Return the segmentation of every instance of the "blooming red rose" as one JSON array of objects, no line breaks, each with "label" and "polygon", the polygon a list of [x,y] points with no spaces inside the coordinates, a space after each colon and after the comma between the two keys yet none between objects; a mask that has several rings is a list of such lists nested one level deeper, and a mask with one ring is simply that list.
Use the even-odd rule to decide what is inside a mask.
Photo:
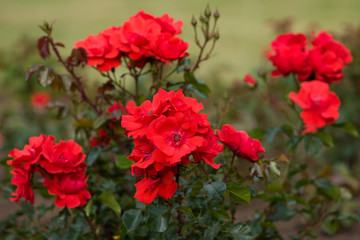
[{"label": "blooming red rose", "polygon": [[161,176],[157,178],[154,177],[144,178],[142,180],[135,184],[137,190],[134,198],[136,198],[140,201],[144,203],[150,203],[158,196],[168,199],[173,196],[177,189],[178,185],[174,179],[174,175],[172,171],[164,171],[164,173],[161,173]]},{"label": "blooming red rose", "polygon": [[332,36],[325,31],[321,31],[316,38],[314,33],[314,40],[311,41],[313,48],[309,52],[309,60],[315,74],[315,79],[324,81],[328,83],[337,82],[343,78],[343,74],[342,70],[344,66],[352,61],[352,57],[349,50],[342,45],[338,42],[333,40]]},{"label": "blooming red rose", "polygon": [[152,45],[153,55],[160,60],[166,62],[176,60],[184,57],[189,55],[186,51],[189,45],[188,43],[184,42],[181,38],[177,37],[174,37],[170,34],[161,34],[156,41],[152,42]]},{"label": "blooming red rose", "polygon": [[192,154],[194,158],[195,162],[199,162],[202,158],[207,164],[216,169],[220,168],[221,164],[216,164],[213,159],[215,157],[221,152],[223,151],[223,145],[219,144],[218,145],[217,139],[213,131],[210,127],[208,131],[204,136],[205,141],[204,141],[202,146],[201,146],[194,152]]},{"label": "blooming red rose", "polygon": [[43,144],[46,142],[52,142],[56,139],[52,136],[46,137],[45,135],[41,135],[38,137],[30,137],[29,140],[29,144],[24,146],[23,150],[16,149],[11,150],[8,156],[15,159],[7,161],[7,164],[12,166],[19,165],[25,165],[25,168],[29,170],[30,166],[38,162],[42,154],[43,148]]},{"label": "blooming red rose", "polygon": [[158,196],[165,198],[170,198],[176,190],[177,184],[173,178],[177,171],[179,164],[186,165],[190,163],[190,155],[193,155],[194,163],[198,163],[202,160],[214,168],[218,169],[221,165],[214,162],[214,157],[223,150],[223,146],[217,142],[214,132],[211,128],[206,115],[198,113],[204,106],[193,98],[185,97],[182,91],[173,91],[167,92],[159,88],[159,92],[154,96],[152,101],[146,101],[138,107],[135,106],[126,108],[127,114],[122,116],[122,126],[128,131],[127,135],[134,137],[134,149],[128,158],[136,163],[131,165],[132,170],[131,173],[138,178],[146,176],[136,184],[137,191],[134,197],[145,203],[150,203]]},{"label": "blooming red rose", "polygon": [[29,202],[34,205],[34,195],[33,191],[31,187],[31,177],[34,171],[34,168],[27,168],[23,165],[16,165],[12,171],[10,173],[14,175],[11,182],[12,184],[17,186],[15,193],[10,194],[13,196],[9,199],[12,201],[18,202],[21,197],[25,198],[25,202]]},{"label": "blooming red rose", "polygon": [[85,166],[84,162],[86,155],[82,153],[82,147],[76,143],[72,140],[67,141],[59,141],[61,142],[56,144],[47,140],[43,145],[43,158],[39,159],[39,164],[49,173],[53,174],[62,173],[68,173],[81,171]]},{"label": "blooming red rose", "polygon": [[122,26],[119,31],[113,34],[110,38],[110,43],[116,48],[120,51],[128,54],[129,58],[135,61],[139,59],[144,56],[146,57],[150,55],[150,43],[156,40],[158,36],[161,32],[161,26],[157,23],[152,15],[147,14],[142,11],[135,15],[131,17],[128,21],[124,22]]},{"label": "blooming red rose", "polygon": [[152,122],[147,131],[146,135],[149,140],[153,142],[156,147],[167,156],[167,161],[172,164],[180,162],[182,157],[189,154],[197,149],[197,147],[202,146],[205,140],[203,137],[195,135],[197,131],[197,124],[194,119],[188,118],[182,114],[180,112],[174,116],[164,117],[166,116],[161,116],[157,119]]},{"label": "blooming red rose", "polygon": [[31,103],[34,108],[39,108],[37,109],[44,108],[51,100],[51,95],[49,93],[45,92],[35,92],[31,94]]},{"label": "blooming red rose", "polygon": [[97,66],[98,71],[108,71],[120,65],[121,63],[119,53],[119,51],[109,43],[110,36],[119,29],[112,27],[104,30],[102,33],[95,35],[89,35],[86,39],[76,42],[74,46],[76,48],[84,48],[87,53],[87,64],[90,66]]},{"label": "blooming red rose", "polygon": [[271,53],[267,55],[268,59],[271,60],[276,69],[271,72],[271,76],[275,77],[281,75],[286,76],[291,73],[295,73],[300,81],[306,80],[309,76],[311,72],[311,68],[308,62],[308,53],[306,45],[306,36],[302,34],[287,33],[278,36],[272,43],[271,46],[275,53]]},{"label": "blooming red rose", "polygon": [[265,152],[265,150],[262,146],[260,140],[250,138],[246,132],[242,131],[237,131],[232,125],[224,124],[221,130],[217,130],[217,139],[224,144],[230,148],[236,155],[240,156],[249,161],[258,161],[260,157],[258,153]]},{"label": "blooming red rose", "polygon": [[86,190],[87,186],[86,181],[88,180],[85,176],[85,170],[80,172],[73,173],[67,174],[57,174],[53,175],[53,178],[46,178],[44,181],[44,185],[48,190],[49,194],[57,196],[55,201],[55,205],[59,207],[65,207],[72,208],[80,206],[84,206],[87,202],[87,199],[91,198],[90,192]]},{"label": "blooming red rose", "polygon": [[339,99],[335,93],[330,91],[328,84],[317,80],[302,83],[300,91],[297,93],[291,92],[289,96],[292,100],[298,104],[303,110],[301,116],[303,120],[305,125],[305,129],[302,133],[312,132],[313,133],[317,132],[317,129],[323,127],[327,124],[332,124],[339,116],[338,110],[341,104]]}]

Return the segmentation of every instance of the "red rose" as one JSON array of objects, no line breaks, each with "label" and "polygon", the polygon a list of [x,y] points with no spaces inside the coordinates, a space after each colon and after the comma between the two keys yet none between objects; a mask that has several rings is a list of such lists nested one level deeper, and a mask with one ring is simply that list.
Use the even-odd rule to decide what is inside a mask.
[{"label": "red rose", "polygon": [[11,150],[8,156],[15,159],[7,161],[7,165],[12,165],[13,167],[16,165],[24,165],[25,168],[29,170],[30,166],[38,162],[42,154],[43,148],[43,144],[46,142],[52,142],[56,139],[52,136],[46,137],[45,135],[41,135],[38,137],[30,137],[29,140],[29,144],[24,146],[23,150],[16,149]]},{"label": "red rose", "polygon": [[237,131],[232,125],[224,124],[221,130],[217,130],[217,139],[224,144],[230,148],[236,155],[240,156],[249,161],[258,161],[260,157],[258,153],[265,152],[265,150],[262,146],[260,141],[255,139],[250,138],[246,132],[242,131]]},{"label": "red rose", "polygon": [[174,116],[164,117],[166,116],[161,116],[157,119],[152,122],[147,131],[146,137],[163,153],[168,156],[167,161],[171,164],[173,164],[181,161],[181,158],[189,154],[194,151],[204,143],[205,139],[202,137],[195,135],[197,131],[197,124],[193,119],[185,117],[183,114],[179,113]]},{"label": "red rose", "polygon": [[87,202],[87,199],[91,198],[90,192],[86,190],[87,186],[86,182],[88,178],[85,178],[85,170],[80,172],[67,174],[55,174],[52,179],[46,178],[44,181],[44,185],[48,190],[49,194],[57,196],[55,201],[55,205],[59,207],[65,207],[72,208],[80,206],[84,206]]},{"label": "red rose", "polygon": [[246,74],[244,78],[245,83],[250,87],[254,87],[257,83],[255,79],[249,74]]},{"label": "red rose", "polygon": [[271,46],[275,53],[271,53],[267,55],[268,59],[271,60],[276,69],[271,72],[271,76],[275,77],[281,75],[286,76],[291,73],[295,73],[300,81],[306,80],[309,76],[311,72],[311,68],[308,62],[308,54],[306,44],[306,37],[302,34],[287,33],[278,36],[272,43]]},{"label": "red rose", "polygon": [[109,43],[109,39],[112,34],[119,29],[113,27],[112,28],[106,29],[102,33],[95,35],[90,35],[85,39],[79,41],[75,43],[74,48],[84,48],[87,53],[87,64],[90,66],[97,66],[98,71],[108,71],[120,65],[121,64],[119,55],[119,51],[115,48]]},{"label": "red rose", "polygon": [[159,178],[152,177],[148,178],[146,177],[142,179],[142,180],[135,184],[137,190],[134,198],[136,198],[140,201],[144,203],[150,203],[158,196],[168,199],[173,196],[177,189],[178,185],[174,179],[174,175],[172,171],[164,171]]},{"label": "red rose", "polygon": [[335,93],[330,91],[328,84],[317,80],[306,82],[302,83],[299,93],[291,92],[289,96],[292,100],[298,104],[303,110],[301,116],[303,120],[305,125],[305,129],[302,134],[309,132],[316,133],[318,128],[322,128],[327,124],[332,124],[339,116],[338,110],[341,104],[339,99]]},{"label": "red rose", "polygon": [[21,197],[25,198],[25,202],[29,202],[34,205],[34,195],[33,191],[31,187],[31,177],[34,171],[34,168],[27,168],[26,169],[24,165],[16,165],[14,168],[10,173],[14,175],[11,182],[12,184],[17,186],[15,193],[10,194],[13,196],[9,199],[12,201],[18,202]]},{"label": "red rose", "polygon": [[110,43],[116,48],[120,51],[128,54],[129,58],[135,61],[139,59],[144,56],[146,57],[150,55],[150,44],[148,43],[155,41],[158,36],[161,32],[161,26],[157,23],[152,15],[146,14],[142,11],[137,14],[124,23],[118,32],[114,33],[110,38]]},{"label": "red rose", "polygon": [[60,141],[60,143],[56,144],[52,142],[48,141],[43,144],[43,158],[39,159],[39,164],[49,173],[53,174],[62,173],[68,173],[81,171],[85,166],[84,162],[86,155],[82,153],[82,147],[76,143],[72,140],[67,141]]},{"label": "red rose", "polygon": [[352,61],[352,57],[349,50],[342,45],[338,42],[333,40],[332,36],[325,31],[321,31],[318,35],[312,42],[313,48],[309,52],[309,59],[315,74],[315,79],[324,81],[328,83],[337,82],[343,78],[343,74],[342,70],[344,66]]},{"label": "red rose", "polygon": [[218,143],[205,114],[198,113],[204,106],[193,98],[185,97],[181,90],[176,92],[174,91],[167,92],[159,88],[159,92],[154,96],[152,101],[146,101],[139,107],[134,106],[126,108],[127,114],[122,116],[122,126],[128,131],[127,135],[134,137],[134,149],[128,158],[136,163],[131,165],[133,175],[139,178],[145,175],[143,179],[136,184],[137,191],[135,195],[141,202],[150,203],[158,196],[168,199],[172,197],[177,188],[177,184],[173,179],[179,164],[186,165],[190,163],[190,155],[192,155],[195,163],[199,163],[202,160],[214,168],[218,169],[221,165],[215,163],[213,158],[224,149],[222,145]]},{"label": "red rose", "polygon": [[160,60],[166,62],[176,60],[188,55],[186,51],[189,45],[180,38],[178,37],[174,37],[170,34],[161,34],[158,39],[152,43],[152,47],[154,56]]},{"label": "red rose", "polygon": [[49,93],[45,92],[35,92],[31,94],[31,103],[34,108],[36,108],[40,109],[45,107],[51,100],[51,95]]},{"label": "red rose", "polygon": [[221,152],[223,151],[223,145],[219,144],[218,143],[213,130],[210,127],[208,131],[204,136],[205,141],[204,141],[202,146],[201,146],[194,152],[192,154],[194,158],[195,162],[199,162],[202,158],[207,164],[216,169],[220,168],[221,164],[216,164],[213,159],[215,157]]}]

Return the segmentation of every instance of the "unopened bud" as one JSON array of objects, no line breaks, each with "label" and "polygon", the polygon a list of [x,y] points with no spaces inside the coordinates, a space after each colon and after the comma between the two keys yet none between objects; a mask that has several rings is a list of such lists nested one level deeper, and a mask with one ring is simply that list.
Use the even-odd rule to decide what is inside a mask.
[{"label": "unopened bud", "polygon": [[214,14],[215,15],[213,15],[215,19],[218,19],[220,16],[218,9],[217,9]]},{"label": "unopened bud", "polygon": [[216,31],[213,36],[215,40],[218,40],[220,38],[219,31]]},{"label": "unopened bud", "polygon": [[204,10],[204,14],[208,19],[211,15],[211,11],[209,7],[209,5],[207,5],[206,9]]},{"label": "unopened bud", "polygon": [[206,23],[206,22],[205,18],[201,15],[199,18],[202,23]]},{"label": "unopened bud", "polygon": [[197,25],[197,21],[195,17],[193,15],[191,22],[191,24],[195,27]]}]

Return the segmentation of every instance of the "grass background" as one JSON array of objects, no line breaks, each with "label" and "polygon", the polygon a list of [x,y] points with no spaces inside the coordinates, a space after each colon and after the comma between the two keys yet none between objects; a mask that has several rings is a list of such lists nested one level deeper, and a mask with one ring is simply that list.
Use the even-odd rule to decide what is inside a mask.
[{"label": "grass background", "polygon": [[215,77],[226,82],[242,78],[244,74],[254,71],[258,65],[266,46],[270,44],[271,40],[275,37],[269,23],[269,19],[279,19],[290,16],[294,21],[294,32],[304,31],[310,23],[317,23],[317,30],[325,29],[330,30],[341,30],[346,23],[360,24],[360,0],[305,0],[299,1],[287,0],[150,0],[63,0],[59,1],[51,0],[0,0],[0,48],[9,51],[16,47],[16,40],[25,35],[37,39],[42,33],[37,26],[45,20],[50,21],[56,20],[54,35],[57,41],[64,42],[68,49],[78,40],[83,39],[90,34],[95,34],[112,25],[119,26],[132,15],[143,9],[147,12],[158,16],[167,13],[176,19],[184,22],[182,38],[190,44],[190,53],[195,55],[199,49],[194,48],[193,35],[193,30],[190,22],[192,15],[198,16],[209,2],[211,9],[219,8],[221,16],[219,22],[220,40],[214,52],[214,57],[202,66],[198,74],[204,81],[208,77]]}]

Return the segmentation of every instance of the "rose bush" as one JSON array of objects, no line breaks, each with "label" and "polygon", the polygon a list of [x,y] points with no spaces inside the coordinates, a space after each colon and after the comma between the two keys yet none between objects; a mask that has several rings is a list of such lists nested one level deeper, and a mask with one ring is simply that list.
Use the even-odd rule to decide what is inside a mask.
[{"label": "rose bush", "polygon": [[[46,107],[57,108],[60,116],[68,116],[74,133],[71,140],[55,142],[54,135],[31,137],[22,150],[16,148],[10,151],[6,164],[12,176],[11,183],[16,186],[10,196],[12,201],[20,202],[21,208],[15,215],[27,215],[23,230],[17,228],[16,218],[9,218],[0,223],[0,238],[63,239],[284,239],[277,223],[302,216],[306,221],[290,238],[297,239],[316,237],[319,225],[328,232],[335,231],[343,224],[358,221],[358,216],[344,212],[342,204],[352,198],[349,189],[333,180],[328,167],[308,168],[310,156],[319,152],[326,153],[325,147],[332,147],[334,143],[329,126],[339,126],[356,136],[357,132],[350,123],[336,123],[342,117],[340,99],[328,84],[341,81],[344,77],[343,70],[353,59],[349,50],[325,31],[313,36],[311,49],[305,34],[288,33],[279,35],[271,44],[273,52],[266,55],[276,69],[259,71],[258,77],[245,76],[245,81],[251,88],[242,91],[252,91],[252,97],[246,94],[236,94],[237,87],[228,90],[230,97],[224,100],[215,97],[218,105],[212,104],[210,88],[196,76],[197,68],[210,57],[219,38],[217,23],[220,16],[217,10],[213,14],[208,6],[201,16],[191,20],[195,35],[195,44],[200,48],[199,55],[193,57],[188,51],[189,44],[179,36],[184,22],[175,20],[167,14],[157,17],[141,11],[119,26],[112,26],[75,43],[70,55],[64,58],[57,49],[64,46],[52,38],[53,26],[45,22],[41,27],[45,34],[38,41],[39,54],[43,58],[55,57],[68,73],[59,75],[52,67],[40,64],[30,68],[26,80],[37,79],[38,84],[56,91],[67,100],[59,101],[46,99]],[[79,75],[79,70],[89,65],[104,79],[95,89],[84,85],[85,79]],[[260,100],[257,105],[268,104],[259,111],[251,110],[252,129],[239,119],[240,113],[257,96]],[[247,204],[257,208],[257,213],[245,220],[239,220],[240,208]],[[281,126],[269,126],[268,112],[273,112]],[[50,212],[52,219],[45,226],[39,223],[44,214]],[[39,195],[51,200],[50,205],[38,205]],[[259,209],[252,201],[257,199],[264,203]],[[277,80],[282,87],[269,90]],[[233,101],[229,98],[247,97],[242,101]],[[62,210],[51,212],[55,204]],[[289,84],[289,74],[296,80]],[[284,75],[285,84],[278,79]],[[280,99],[277,95],[278,91],[284,95]]]}]

